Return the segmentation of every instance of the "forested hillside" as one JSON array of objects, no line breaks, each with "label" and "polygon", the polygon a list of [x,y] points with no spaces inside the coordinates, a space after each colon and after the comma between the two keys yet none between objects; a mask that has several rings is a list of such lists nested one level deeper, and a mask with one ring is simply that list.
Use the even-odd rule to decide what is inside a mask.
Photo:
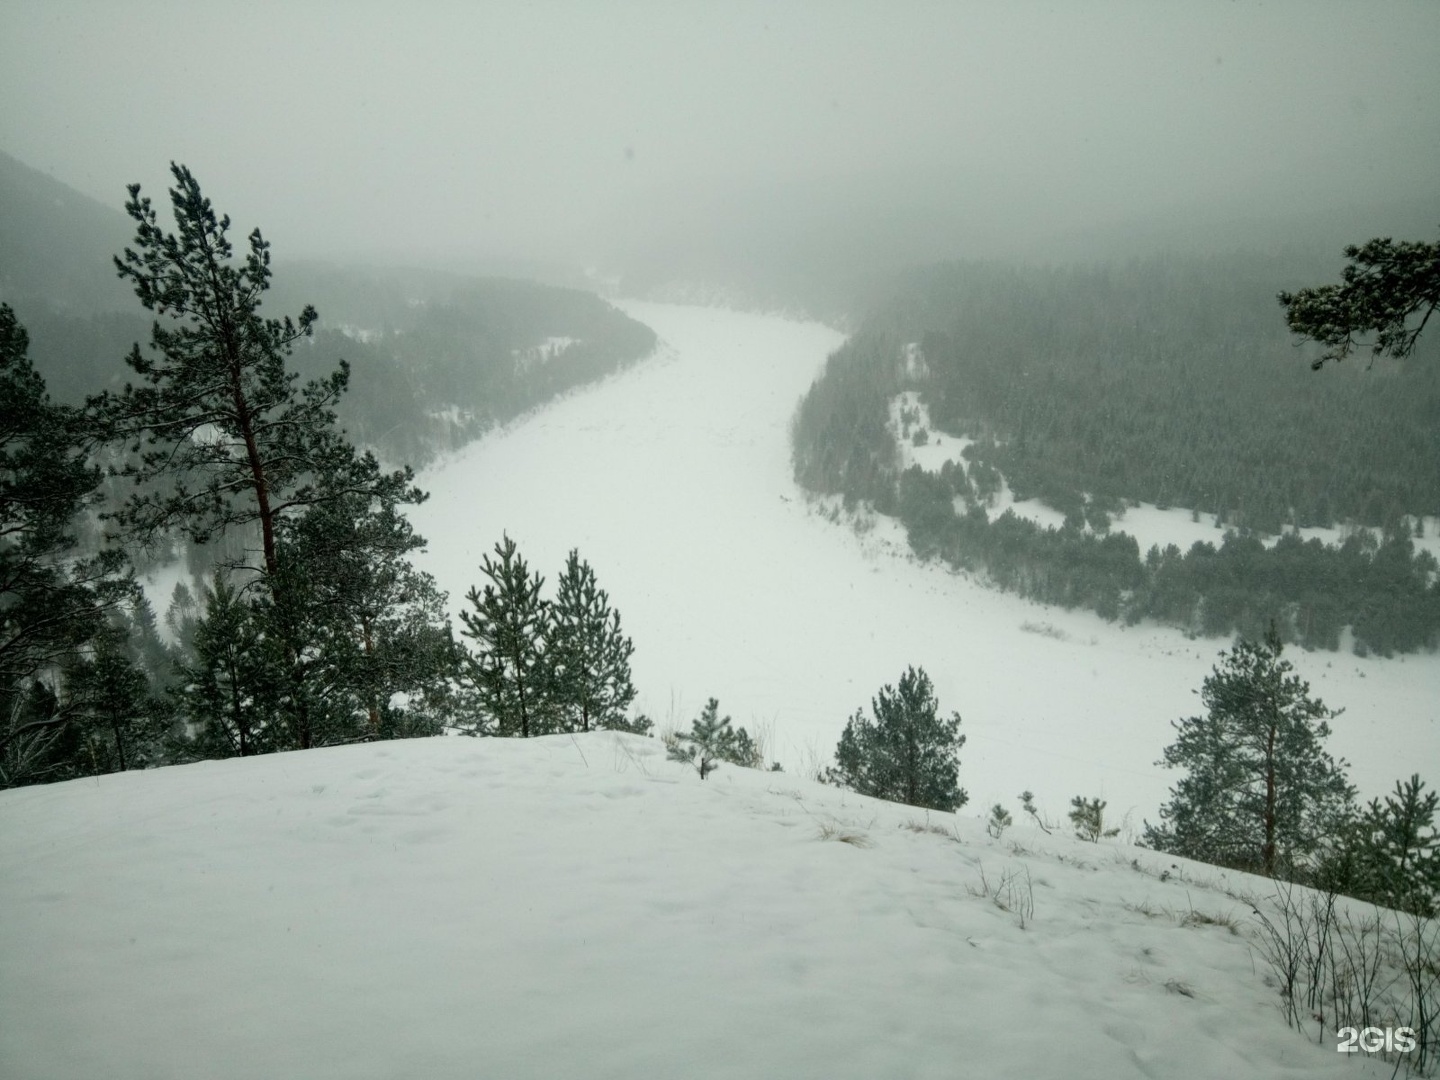
[{"label": "forested hillside", "polygon": [[[1048,602],[1093,608],[1109,618],[1157,618],[1211,634],[1262,629],[1272,618],[1303,643],[1334,649],[1349,624],[1363,647],[1412,650],[1433,643],[1440,625],[1433,559],[1413,553],[1404,518],[1440,514],[1440,353],[1432,338],[1406,364],[1357,362],[1314,373],[1284,327],[1276,292],[1333,275],[1334,267],[1307,258],[1158,259],[1108,267],[1045,270],[957,263],[912,272],[850,342],[833,356],[797,412],[793,436],[796,477],[811,490],[865,500],[904,519],[916,551],[985,570],[996,583]],[[1108,535],[1111,517],[1127,500],[1190,508],[1236,530],[1220,544],[1142,553],[1131,538]],[[889,401],[902,390],[918,390],[937,431],[973,439],[964,468],[900,474]],[[1248,533],[1274,534],[1286,527],[1347,523],[1382,527],[1385,541],[1361,533],[1338,549],[1292,539],[1268,549]],[[1067,515],[1066,527],[1046,530],[1010,514],[991,522],[985,513],[1003,476],[1018,499],[1037,497]]]},{"label": "forested hillside", "polygon": [[[384,458],[418,465],[551,397],[646,356],[654,347],[654,334],[590,293],[525,282],[396,269],[291,262],[281,268],[264,310],[280,317],[314,304],[319,314],[314,336],[303,341],[293,359],[303,380],[331,371],[342,358],[351,365],[350,391],[339,405],[339,418],[356,442],[375,448]],[[118,389],[132,374],[123,361],[134,342],[148,343],[151,319],[116,276],[112,258],[133,242],[133,229],[119,209],[124,185],[117,180],[115,208],[105,206],[4,155],[0,155],[0,300],[10,304],[29,334],[31,359],[55,400],[75,404],[104,389]]]}]

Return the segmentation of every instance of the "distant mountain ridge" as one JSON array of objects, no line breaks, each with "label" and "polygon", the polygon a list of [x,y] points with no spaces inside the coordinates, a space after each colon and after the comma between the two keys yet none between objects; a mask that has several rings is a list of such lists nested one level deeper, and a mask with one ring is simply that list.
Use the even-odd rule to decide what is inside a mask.
[{"label": "distant mountain ridge", "polygon": [[136,307],[132,293],[118,278],[111,260],[134,235],[129,219],[118,209],[110,208],[0,151],[0,301],[11,304],[22,320],[44,311],[84,316],[130,310]]},{"label": "distant mountain ridge", "polygon": [[[596,296],[576,289],[439,271],[291,261],[280,251],[264,313],[295,316],[309,303],[321,314],[316,335],[295,351],[294,368],[305,378],[324,375],[343,358],[352,366],[351,388],[338,413],[354,439],[397,461],[419,465],[542,402],[650,354],[655,335]],[[108,207],[0,152],[0,301],[11,305],[30,335],[30,356],[55,399],[77,403],[89,395],[121,386],[132,374],[123,359],[135,342],[148,343],[151,318],[115,271],[113,258],[133,242],[134,224],[121,210]],[[248,223],[231,234],[239,252]]]}]

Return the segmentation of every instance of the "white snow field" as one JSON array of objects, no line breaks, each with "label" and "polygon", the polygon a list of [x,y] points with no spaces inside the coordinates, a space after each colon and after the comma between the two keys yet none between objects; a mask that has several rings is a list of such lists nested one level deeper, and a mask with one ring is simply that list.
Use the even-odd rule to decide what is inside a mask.
[{"label": "white snow field", "polygon": [[714,1078],[1117,1080],[1266,1080],[1389,1075],[1389,1069],[1287,1030],[1244,927],[1246,891],[1262,881],[1107,843],[1094,845],[1017,826],[995,842],[978,821],[877,802],[795,777],[724,766],[703,783],[692,768],[666,761],[659,740],[611,733],[523,740],[424,739],[212,762],[0,792],[0,1075],[9,1080],[396,1080]]},{"label": "white snow field", "polygon": [[[1195,640],[1169,628],[1112,626],[1090,613],[1048,608],[985,588],[940,566],[915,562],[896,523],[880,518],[865,536],[826,519],[800,492],[791,476],[788,429],[796,404],[843,336],[822,326],[718,309],[625,301],[624,310],[654,328],[663,343],[654,358],[474,443],[420,478],[432,498],[410,515],[431,546],[415,560],[435,575],[458,611],[469,587],[482,584],[479,561],[507,531],[550,590],[571,546],[591,563],[634,641],[638,706],[658,723],[686,728],[711,695],[738,725],[773,727],[772,753],[792,774],[829,761],[846,719],[913,663],[931,674],[942,710],[962,714],[961,779],[976,814],[1027,789],[1057,818],[1076,794],[1104,797],[1117,825],[1127,813],[1134,832],[1155,815],[1175,778],[1154,764],[1173,735],[1170,721],[1199,711],[1198,689],[1227,641]],[[1346,713],[1334,722],[1330,750],[1352,762],[1351,777],[1366,798],[1388,791],[1417,768],[1433,784],[1440,780],[1440,658],[1430,654],[1387,660],[1296,650],[1287,654],[1325,703]],[[937,470],[951,439],[914,457]]]}]

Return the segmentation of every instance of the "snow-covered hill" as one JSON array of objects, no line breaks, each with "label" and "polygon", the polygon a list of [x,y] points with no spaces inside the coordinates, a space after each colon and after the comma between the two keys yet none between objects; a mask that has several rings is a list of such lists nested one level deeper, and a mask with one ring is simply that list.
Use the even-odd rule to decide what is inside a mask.
[{"label": "snow-covered hill", "polygon": [[434,739],[278,754],[0,792],[0,1075],[10,1080],[432,1080],[595,1078],[1066,1078],[1349,1078],[1389,1074],[1287,1029],[1245,931],[1244,893],[1262,882],[1109,844],[1091,845],[1018,826],[994,841],[978,821],[877,802],[786,775],[724,767],[708,780],[664,758],[658,740],[605,733],[531,740]]},{"label": "snow-covered hill", "polygon": [[[1110,626],[1091,614],[1040,607],[913,560],[896,525],[880,518],[865,536],[828,520],[807,502],[790,477],[788,425],[798,400],[842,337],[826,327],[715,309],[629,302],[625,312],[655,329],[663,344],[655,358],[473,444],[421,478],[433,498],[411,514],[431,549],[416,561],[435,574],[458,610],[484,556],[507,530],[530,562],[552,583],[572,545],[591,562],[636,644],[634,667],[640,706],[659,723],[686,727],[710,696],[747,728],[773,727],[772,753],[793,773],[830,759],[846,718],[913,663],[930,672],[943,710],[959,710],[968,741],[961,755],[961,776],[975,811],[1029,789],[1057,817],[1075,794],[1105,797],[1116,820],[1128,813],[1133,829],[1154,815],[1174,779],[1154,764],[1173,734],[1169,721],[1197,711],[1196,692],[1225,641],[1195,640],[1168,628]],[[1289,655],[1317,694],[1346,714],[1333,723],[1332,751],[1352,761],[1351,778],[1369,798],[1418,769],[1430,779],[1440,758],[1440,657],[1412,656],[1388,660],[1295,651]]]}]

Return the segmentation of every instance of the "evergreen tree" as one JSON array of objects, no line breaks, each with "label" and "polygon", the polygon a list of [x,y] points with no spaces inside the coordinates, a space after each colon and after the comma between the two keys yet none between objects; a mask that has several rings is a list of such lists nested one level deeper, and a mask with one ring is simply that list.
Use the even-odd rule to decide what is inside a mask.
[{"label": "evergreen tree", "polygon": [[132,184],[125,210],[137,224],[135,246],[115,261],[120,276],[131,283],[145,309],[155,312],[149,356],[136,344],[126,361],[143,382],[91,400],[90,407],[113,437],[126,440],[134,457],[125,470],[138,487],[115,519],[144,540],[176,528],[199,544],[230,528],[253,521],[260,526],[263,574],[273,578],[279,570],[279,525],[284,518],[341,490],[360,490],[406,501],[418,501],[409,469],[383,475],[371,455],[358,456],[337,429],[332,407],[348,385],[348,364],[299,390],[286,362],[296,341],[310,334],[318,314],[308,305],[297,320],[262,317],[259,308],[272,276],[269,246],[257,228],[249,235],[249,254],[234,266],[228,216],[218,217],[188,168],[171,164],[175,185],[169,193],[179,235],[162,231],[150,201]]},{"label": "evergreen tree", "polygon": [[[249,236],[249,255],[235,264],[227,217],[218,216],[188,169],[171,164],[175,185],[169,192],[178,234],[162,231],[150,201],[132,184],[126,210],[137,225],[134,247],[115,260],[120,275],[132,284],[142,304],[155,314],[148,355],[136,344],[127,361],[143,382],[91,400],[89,408],[109,436],[124,440],[130,456],[122,472],[135,480],[136,490],[112,518],[138,539],[150,541],[175,530],[200,545],[245,525],[259,528],[261,550],[258,571],[266,594],[253,613],[262,617],[261,643],[276,680],[273,701],[284,737],[275,745],[305,748],[349,736],[343,686],[327,679],[338,631],[325,607],[313,605],[313,584],[325,571],[293,536],[297,518],[343,499],[374,500],[386,506],[422,500],[409,469],[384,474],[372,454],[358,454],[336,425],[333,407],[348,385],[348,365],[301,388],[287,364],[295,342],[311,333],[317,315],[308,305],[297,320],[266,318],[259,309],[272,278],[269,247],[257,228]],[[269,691],[252,687],[249,698]]]},{"label": "evergreen tree", "polygon": [[1293,874],[1343,822],[1354,793],[1344,774],[1344,762],[1333,760],[1321,745],[1330,732],[1326,720],[1335,717],[1281,657],[1283,646],[1273,625],[1262,642],[1240,639],[1204,681],[1200,695],[1207,715],[1172,722],[1178,738],[1165,749],[1161,765],[1188,770],[1160,811],[1162,825],[1145,827],[1147,845],[1190,858],[1273,876]]},{"label": "evergreen tree", "polygon": [[68,776],[67,754],[79,746],[61,737],[71,713],[57,683],[58,672],[106,628],[108,613],[134,593],[133,583],[123,574],[124,557],[112,550],[93,556],[78,556],[74,526],[78,513],[94,499],[101,476],[87,461],[85,424],[78,411],[52,403],[28,356],[28,336],[8,306],[0,304],[0,787]]},{"label": "evergreen tree", "polygon": [[486,717],[481,721],[500,735],[527,737],[551,732],[555,727],[547,655],[551,615],[548,603],[539,596],[544,580],[537,574],[531,575],[514,542],[505,534],[494,550],[498,560],[485,555],[480,570],[489,580],[482,593],[472,586],[466,597],[475,610],[460,612],[466,629],[461,633],[477,643],[476,651],[466,655],[464,667]]},{"label": "evergreen tree", "polygon": [[201,758],[255,755],[277,749],[274,691],[279,676],[262,651],[260,623],[252,605],[229,581],[224,571],[217,570],[203,597],[203,610],[190,628],[189,650],[180,665],[181,681],[175,695],[184,733],[183,742],[190,753]]},{"label": "evergreen tree", "polygon": [[1393,795],[1387,795],[1383,804],[1377,799],[1371,801],[1353,824],[1351,844],[1355,854],[1353,887],[1346,890],[1381,905],[1434,918],[1440,898],[1440,836],[1435,821],[1440,795],[1433,791],[1423,794],[1425,786],[1417,773],[1403,783],[1397,781]]},{"label": "evergreen tree", "polygon": [[952,812],[969,801],[966,791],[958,786],[958,753],[966,738],[959,734],[960,716],[956,712],[946,719],[938,717],[938,706],[928,674],[911,666],[900,679],[898,691],[887,684],[872,701],[873,721],[858,710],[847,723],[836,750],[836,767],[827,770],[826,780],[865,795],[916,806]]},{"label": "evergreen tree", "polygon": [[1004,831],[1013,824],[1013,817],[1002,804],[996,803],[991,808],[986,827],[988,834],[998,841],[1003,835]]},{"label": "evergreen tree", "polygon": [[1278,297],[1292,331],[1326,346],[1325,352],[1311,366],[1318,370],[1326,361],[1341,361],[1362,344],[1356,340],[1359,335],[1374,334],[1374,340],[1367,344],[1374,356],[1408,357],[1429,320],[1440,305],[1440,242],[1398,242],[1385,238],[1347,247],[1344,253],[1350,264],[1342,271],[1342,283],[1302,289],[1297,293],[1281,292]]},{"label": "evergreen tree", "polygon": [[723,761],[749,768],[760,768],[763,764],[762,756],[756,744],[745,728],[733,728],[730,716],[720,717],[718,711],[718,699],[711,698],[688,732],[677,733],[667,741],[668,758],[695,766],[703,781]]},{"label": "evergreen tree", "polygon": [[[286,525],[282,535],[281,564],[299,569],[292,589],[305,611],[292,625],[298,637],[287,645],[292,667],[312,666],[311,680],[327,686],[329,703],[321,711],[332,720],[329,729],[313,736],[319,743],[436,732],[434,723],[420,723],[420,714],[444,699],[460,658],[444,612],[445,597],[429,575],[416,571],[406,556],[425,545],[392,499],[345,492],[316,505]],[[280,620],[272,628],[282,636],[291,624]]]},{"label": "evergreen tree", "polygon": [[97,637],[92,656],[76,655],[67,667],[66,691],[70,697],[73,721],[80,724],[92,773],[120,771],[159,763],[163,718],[144,671],[125,653],[126,637],[124,628],[116,626]]},{"label": "evergreen tree", "polygon": [[1112,838],[1120,834],[1119,828],[1106,828],[1104,814],[1108,802],[1098,798],[1088,799],[1082,796],[1074,796],[1071,801],[1072,808],[1068,815],[1077,837],[1093,843],[1102,838]]},{"label": "evergreen tree", "polygon": [[632,641],[622,633],[619,613],[610,608],[607,593],[597,587],[594,572],[572,548],[559,581],[552,611],[549,663],[554,699],[565,729],[587,731],[593,728],[630,728],[625,713],[637,694],[630,675],[630,658],[634,650]]}]

